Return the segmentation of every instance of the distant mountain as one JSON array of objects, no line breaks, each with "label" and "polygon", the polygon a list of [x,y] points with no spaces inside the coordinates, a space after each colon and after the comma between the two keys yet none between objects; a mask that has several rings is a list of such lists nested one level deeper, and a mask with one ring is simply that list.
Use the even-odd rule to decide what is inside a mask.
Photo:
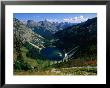
[{"label": "distant mountain", "polygon": [[63,30],[61,30],[55,33],[54,37],[55,37],[56,42],[54,44],[55,46],[65,49],[67,51],[71,50],[72,48],[78,45],[81,46],[79,47],[84,49],[92,45],[97,46],[97,18],[95,17],[96,18],[89,19],[85,22],[81,23],[78,24],[67,28]]},{"label": "distant mountain", "polygon": [[33,31],[38,34],[39,34],[44,37],[47,38],[54,38],[51,36],[57,32],[57,31],[62,30],[75,24],[71,23],[65,22],[57,23],[59,22],[50,22],[46,20],[42,21],[36,22],[32,20],[28,20],[27,23],[27,27],[31,28],[32,30]]},{"label": "distant mountain", "polygon": [[[14,33],[14,39],[17,38],[21,40],[23,44],[27,42],[30,43],[34,44],[39,47],[43,47],[44,39],[43,37],[38,34],[33,32],[30,28],[26,27],[26,25],[25,25],[20,21],[18,19],[14,18],[13,20],[14,26],[13,24],[14,30],[13,29]],[[16,41],[15,39],[14,41]]]}]

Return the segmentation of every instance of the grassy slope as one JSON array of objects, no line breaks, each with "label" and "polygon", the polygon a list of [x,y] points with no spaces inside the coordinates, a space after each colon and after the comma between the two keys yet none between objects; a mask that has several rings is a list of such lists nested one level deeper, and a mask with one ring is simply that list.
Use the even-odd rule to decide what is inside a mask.
[{"label": "grassy slope", "polygon": [[[26,62],[32,66],[36,68],[33,69],[28,71],[14,71],[14,74],[17,75],[96,75],[97,73],[97,68],[92,68],[82,67],[83,66],[96,66],[96,60],[90,60],[86,59],[90,57],[83,57],[83,59],[80,58],[68,61],[69,62],[64,62],[56,64],[57,65],[50,66],[48,65],[52,62],[46,61],[45,61],[37,59],[33,59],[26,56],[26,52],[28,52],[28,51],[24,46],[22,49],[22,54],[25,62]],[[81,66],[82,68],[80,68]]]}]

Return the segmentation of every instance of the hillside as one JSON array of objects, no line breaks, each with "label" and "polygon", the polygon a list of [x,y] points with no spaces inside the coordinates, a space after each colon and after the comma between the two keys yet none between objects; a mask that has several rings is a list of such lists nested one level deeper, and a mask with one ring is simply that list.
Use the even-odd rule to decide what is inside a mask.
[{"label": "hillside", "polygon": [[94,47],[93,53],[96,54],[97,50],[96,51],[97,45],[97,18],[92,18],[94,19],[89,19],[85,22],[81,23],[78,24],[65,29],[60,31],[56,32],[54,36],[55,38],[55,40],[58,40],[53,44],[56,46],[60,48],[66,49],[64,50],[67,52],[72,49],[72,48],[76,46],[80,46],[79,49],[82,53],[83,52],[90,53],[91,54],[90,48]]},{"label": "hillside", "polygon": [[[44,38],[38,34],[33,32],[30,28],[26,27],[22,22],[15,18],[13,20],[14,26],[13,24],[14,30],[14,38],[20,38],[20,39],[24,45],[27,41],[28,42],[32,43],[38,46],[39,47],[43,47],[44,39],[46,38]],[[13,40],[16,41],[16,39]]]}]

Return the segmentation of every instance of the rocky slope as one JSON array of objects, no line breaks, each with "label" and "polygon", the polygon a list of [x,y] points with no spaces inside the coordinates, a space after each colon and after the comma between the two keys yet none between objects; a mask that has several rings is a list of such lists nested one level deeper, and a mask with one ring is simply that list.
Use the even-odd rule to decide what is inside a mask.
[{"label": "rocky slope", "polygon": [[[44,39],[43,37],[35,33],[29,28],[25,26],[22,22],[15,18],[13,20],[14,26],[13,24],[14,36],[14,40],[16,37],[19,38],[22,42],[24,44],[27,42],[34,44],[39,47],[43,47]],[[15,39],[14,41],[16,41]]]}]

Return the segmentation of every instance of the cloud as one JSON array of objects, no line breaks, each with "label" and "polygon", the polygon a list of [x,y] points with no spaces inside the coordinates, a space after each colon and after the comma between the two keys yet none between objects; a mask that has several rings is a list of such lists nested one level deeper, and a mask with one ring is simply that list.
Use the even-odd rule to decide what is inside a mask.
[{"label": "cloud", "polygon": [[88,20],[88,18],[81,15],[81,16],[72,17],[70,18],[66,18],[60,19],[56,18],[48,19],[50,18],[45,19],[50,22],[65,22],[76,23],[80,23]]},{"label": "cloud", "polygon": [[76,23],[80,23],[86,21],[87,21],[88,18],[84,18],[84,16],[78,16],[80,17],[76,17],[63,19],[65,23],[66,22]]},{"label": "cloud", "polygon": [[47,21],[52,22],[59,22],[59,20],[57,19],[46,19]]}]

